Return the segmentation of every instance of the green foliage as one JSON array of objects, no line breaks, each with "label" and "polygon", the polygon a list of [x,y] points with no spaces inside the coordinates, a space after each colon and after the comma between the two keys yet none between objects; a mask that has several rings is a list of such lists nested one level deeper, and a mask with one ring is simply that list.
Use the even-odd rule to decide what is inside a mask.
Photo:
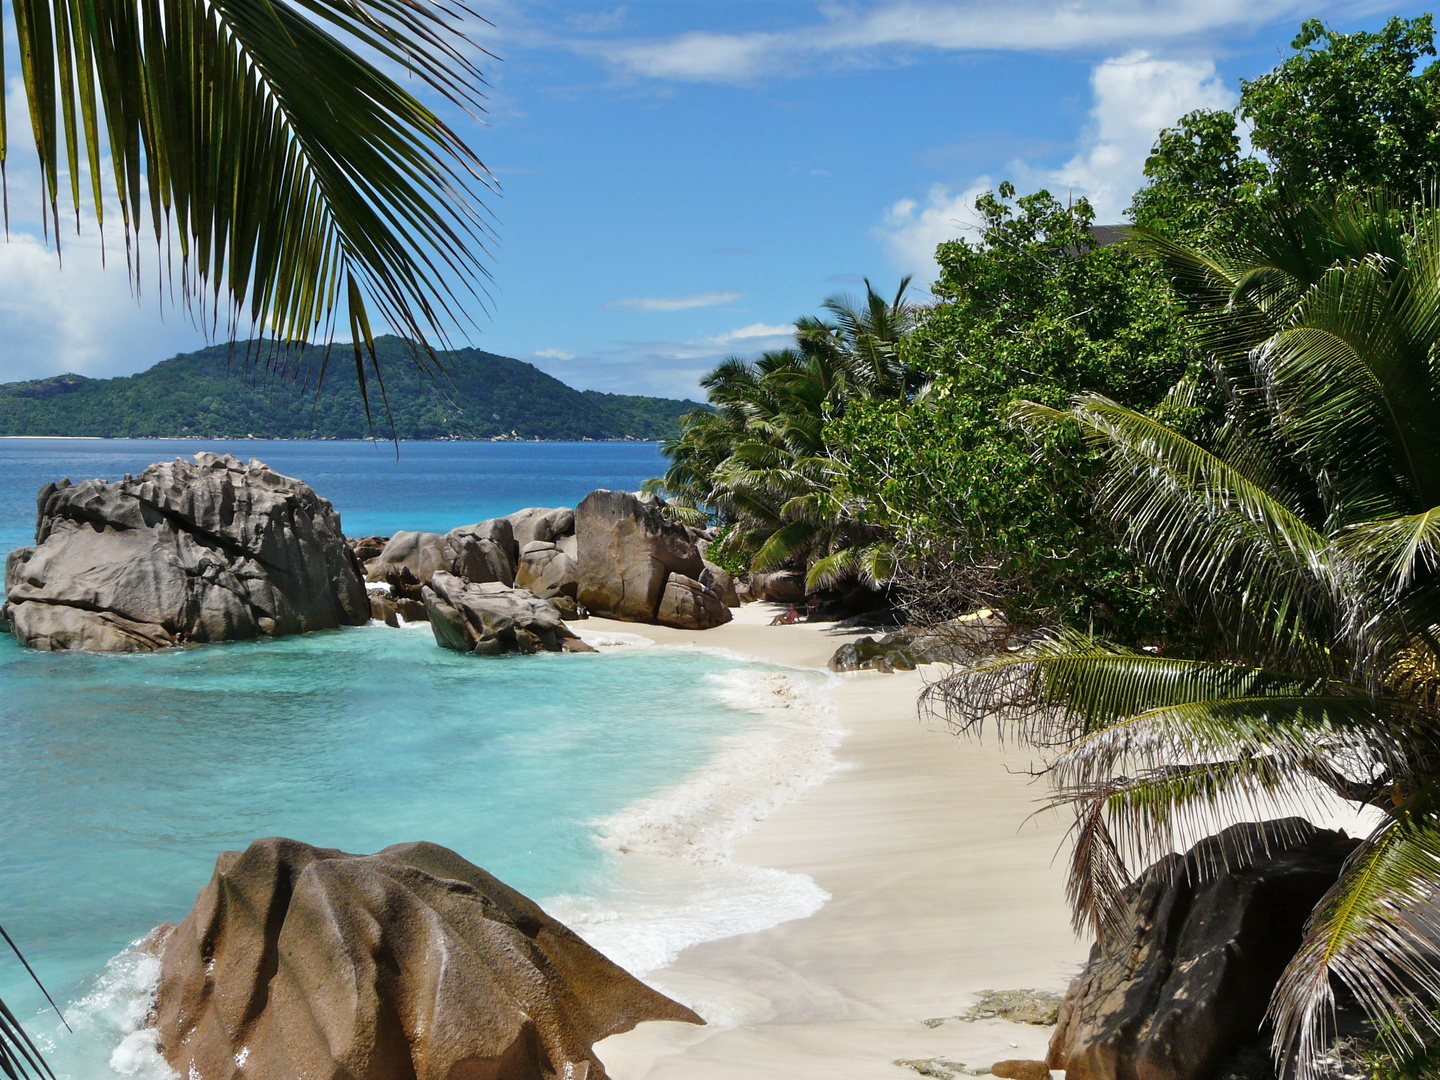
[{"label": "green foliage", "polygon": [[1337,33],[1318,20],[1306,21],[1290,47],[1296,51],[1269,74],[1242,83],[1240,114],[1254,124],[1250,141],[1272,161],[1272,182],[1298,193],[1384,186],[1415,200],[1426,194],[1440,164],[1440,70],[1430,66],[1417,73],[1415,69],[1424,57],[1435,57],[1433,16],[1426,15],[1410,20],[1392,17],[1380,32]]},{"label": "green foliage", "polygon": [[[1297,1053],[1301,1078],[1310,1077],[1323,1050],[1337,982],[1345,985],[1375,1023],[1398,1020],[1397,1041],[1418,1054],[1433,1032],[1427,1013],[1404,1008],[1412,995],[1440,1003],[1434,944],[1440,928],[1440,545],[1440,404],[1440,208],[1405,208],[1378,194],[1278,211],[1223,247],[1197,250],[1151,232],[1141,239],[1165,264],[1225,411],[1184,431],[1100,393],[1078,394],[1066,408],[1026,402],[1016,412],[1031,430],[1062,438],[1078,427],[1105,467],[1098,503],[1121,527],[1123,542],[1211,628],[1228,654],[1223,660],[1147,654],[1074,632],[1059,632],[1028,650],[970,668],[935,686],[930,699],[964,731],[1001,721],[1021,739],[1049,749],[1057,802],[1076,813],[1069,895],[1079,924],[1107,935],[1125,906],[1124,888],[1139,869],[1227,823],[1286,816],[1315,805],[1323,789],[1385,815],[1310,916],[1301,946],[1278,982],[1271,1003],[1277,1061]],[[1243,860],[1264,842],[1258,831],[1235,852]]]},{"label": "green foliage", "polygon": [[[1406,1030],[1415,1026],[1397,1015],[1388,1018],[1378,1028],[1374,1044],[1362,1057],[1372,1080],[1436,1080],[1440,1075],[1440,1038],[1430,1034],[1418,1043],[1406,1037]],[[1431,1009],[1423,1028],[1440,1031],[1440,1009]]]},{"label": "green foliage", "polygon": [[940,245],[935,305],[924,310],[901,352],[907,363],[933,380],[918,400],[858,403],[826,426],[826,445],[844,464],[836,494],[853,515],[901,538],[900,561],[916,592],[952,591],[947,607],[998,606],[1016,621],[1096,624],[1127,637],[1153,636],[1169,627],[1167,603],[1134,559],[1118,551],[1106,522],[1092,513],[1088,492],[1093,472],[1074,435],[1052,434],[1038,447],[1005,420],[1012,402],[1029,397],[1060,404],[1072,393],[1090,390],[1132,395],[1156,405],[1187,368],[1166,287],[1155,267],[1119,245],[1097,246],[1088,203],[1066,207],[1044,191],[1015,200],[1008,186],[978,202],[986,224],[978,244],[960,240]]},{"label": "green foliage", "polygon": [[748,574],[756,549],[747,547],[743,544],[743,531],[736,528],[735,523],[722,527],[708,550],[707,559],[738,578]]},{"label": "green foliage", "polygon": [[768,352],[754,363],[730,357],[701,381],[713,410],[684,416],[682,433],[663,447],[670,464],[664,477],[650,481],[647,488],[669,495],[673,514],[708,513],[728,528],[723,552],[738,572],[761,571],[788,564],[807,569],[812,589],[849,577],[876,580],[885,557],[885,538],[873,524],[854,517],[835,497],[838,472],[845,464],[826,448],[825,423],[867,400],[906,400],[917,387],[917,377],[901,360],[898,348],[913,325],[914,307],[904,300],[909,278],[902,280],[893,300],[886,300],[869,287],[862,303],[834,296],[822,305],[832,321],[806,316],[796,321],[795,347]]},{"label": "green foliage", "polygon": [[[1295,51],[1271,72],[1242,84],[1240,102],[1234,112],[1198,110],[1160,133],[1144,168],[1149,184],[1135,195],[1129,214],[1136,223],[1173,238],[1204,246],[1223,242],[1276,201],[1296,204],[1315,198],[1332,200],[1341,193],[1383,186],[1414,202],[1428,199],[1440,174],[1440,68],[1431,65],[1417,71],[1424,58],[1435,56],[1433,17],[1426,15],[1414,19],[1390,18],[1380,32],[1337,33],[1316,19],[1303,24],[1291,47]],[[1238,131],[1241,120],[1248,127],[1250,144],[1260,153],[1244,153]]]},{"label": "green foliage", "polygon": [[[291,350],[285,357],[287,376],[247,364],[244,344],[211,348],[166,360],[135,376],[98,380],[69,376],[0,386],[0,434],[122,437],[289,438],[355,439],[392,434],[382,416],[373,430],[368,422],[353,369],[341,364],[327,372],[322,387],[316,387],[324,349]],[[376,338],[377,356],[392,373],[384,385],[394,436],[401,439],[662,439],[678,433],[680,415],[699,407],[693,402],[577,391],[526,363],[471,349],[439,354],[442,373],[424,373],[408,363],[411,349],[400,338]]]}]

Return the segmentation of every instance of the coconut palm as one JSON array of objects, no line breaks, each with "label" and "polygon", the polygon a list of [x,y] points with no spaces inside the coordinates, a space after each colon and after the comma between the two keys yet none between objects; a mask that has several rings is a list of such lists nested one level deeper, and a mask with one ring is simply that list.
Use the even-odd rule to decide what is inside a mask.
[{"label": "coconut palm", "polygon": [[1125,888],[1144,865],[1231,821],[1283,816],[1328,794],[1379,810],[1382,818],[1309,918],[1302,946],[1279,981],[1271,1005],[1277,1062],[1294,1053],[1305,1076],[1327,1043],[1337,981],[1400,1039],[1422,1039],[1434,1016],[1407,1003],[1416,997],[1440,1000],[1440,610],[1440,212],[1434,208],[1405,211],[1378,195],[1326,210],[1277,211],[1227,250],[1194,251],[1149,235],[1141,240],[1167,264],[1223,393],[1225,417],[1205,439],[1193,439],[1101,396],[1079,397],[1066,410],[1022,409],[1024,424],[1076,424],[1109,461],[1102,498],[1132,548],[1172,585],[1216,636],[1215,655],[1197,659],[1159,655],[1058,631],[1026,651],[962,670],[929,689],[929,702],[967,732],[992,722],[1049,753],[1056,802],[1075,810],[1069,896],[1078,926],[1104,939],[1125,913]]},{"label": "coconut palm", "polygon": [[[471,148],[416,92],[478,113],[484,84],[463,25],[481,18],[461,0],[10,0],[34,140],[39,156],[45,226],[62,242],[62,198],[78,219],[88,202],[103,233],[108,209],[118,208],[127,264],[136,289],[146,280],[167,281],[206,329],[256,330],[285,342],[332,337],[337,317],[348,319],[362,395],[367,390],[361,352],[373,353],[372,323],[378,321],[421,345],[420,361],[484,301],[485,245],[491,229],[480,196],[492,177]],[[140,240],[151,233],[157,263],[147,271]],[[0,169],[5,164],[6,123],[0,106]]]},{"label": "coconut palm", "polygon": [[696,523],[712,513],[732,530],[731,544],[753,552],[752,569],[763,570],[788,563],[811,561],[810,585],[824,584],[845,573],[883,572],[883,541],[847,513],[833,495],[836,473],[844,464],[828,453],[824,438],[825,423],[842,414],[848,403],[863,398],[902,398],[915,392],[919,382],[899,357],[898,346],[915,324],[915,306],[904,299],[911,279],[904,278],[891,301],[876,293],[867,280],[864,300],[831,296],[822,306],[832,320],[808,317],[796,321],[795,347],[765,353],[754,363],[730,357],[701,381],[713,411],[687,414],[680,436],[664,445],[669,463],[665,476],[651,482],[651,489],[668,492],[676,515]]},{"label": "coconut palm", "polygon": [[[482,109],[484,83],[463,24],[483,20],[460,0],[10,0],[31,127],[39,159],[43,227],[62,245],[62,192],[78,227],[87,201],[104,236],[107,207],[118,210],[127,267],[136,290],[148,279],[179,287],[180,300],[207,331],[258,331],[283,343],[332,338],[337,318],[348,318],[359,388],[369,412],[365,356],[378,379],[371,321],[379,321],[415,342],[419,364],[484,302],[485,245],[492,232],[480,194],[493,186],[491,175],[463,138],[407,87],[474,113]],[[13,1014],[0,1001],[0,1071],[12,1078],[50,1071]],[[4,102],[0,100],[0,182],[3,186],[9,140]],[[0,1],[0,86],[5,85],[5,5]],[[142,235],[153,236],[155,265],[147,270]],[[4,219],[8,235],[10,207],[4,189]]]}]

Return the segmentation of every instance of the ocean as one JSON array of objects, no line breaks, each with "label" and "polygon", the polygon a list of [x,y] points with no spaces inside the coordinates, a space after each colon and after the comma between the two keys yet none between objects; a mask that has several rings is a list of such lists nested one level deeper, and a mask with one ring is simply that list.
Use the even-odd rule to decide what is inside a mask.
[{"label": "ocean", "polygon": [[[440,650],[426,625],[394,629],[378,626],[129,657],[36,653],[0,635],[0,919],[59,1002],[74,1033],[66,1033],[13,957],[0,957],[0,993],[46,1049],[56,1073],[82,1080],[169,1075],[144,1024],[159,964],[129,947],[155,925],[184,918],[221,852],[273,834],[360,853],[419,838],[444,844],[539,901],[619,962],[641,975],[666,965],[683,947],[812,914],[828,897],[808,877],[731,862],[729,846],[754,821],[830,771],[838,738],[822,673],[787,670],[713,649],[654,648],[642,634],[596,635],[579,622],[599,653],[483,659]],[[0,439],[0,548],[33,543],[35,494],[44,481],[134,474],[153,461],[209,450],[259,458],[280,472],[302,478],[337,507],[348,535],[387,534],[403,527],[441,531],[531,505],[572,505],[596,486],[632,490],[662,467],[656,445],[620,443],[420,443],[392,444]]]}]

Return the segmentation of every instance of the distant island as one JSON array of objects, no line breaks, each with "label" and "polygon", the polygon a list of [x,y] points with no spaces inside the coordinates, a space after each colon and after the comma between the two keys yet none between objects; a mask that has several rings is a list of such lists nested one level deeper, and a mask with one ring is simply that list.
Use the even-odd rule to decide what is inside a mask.
[{"label": "distant island", "polygon": [[316,347],[289,353],[287,373],[267,372],[253,348],[247,365],[245,343],[221,345],[174,357],[133,376],[97,380],[73,374],[0,385],[0,435],[195,438],[359,439],[396,436],[400,439],[655,440],[678,435],[680,415],[708,407],[693,401],[576,390],[527,363],[472,348],[440,353],[443,372],[422,373],[414,365],[406,342],[396,336],[376,339],[389,412],[373,379],[367,379],[373,425],[367,423],[349,345],[333,347],[320,393],[315,392],[321,353]]}]

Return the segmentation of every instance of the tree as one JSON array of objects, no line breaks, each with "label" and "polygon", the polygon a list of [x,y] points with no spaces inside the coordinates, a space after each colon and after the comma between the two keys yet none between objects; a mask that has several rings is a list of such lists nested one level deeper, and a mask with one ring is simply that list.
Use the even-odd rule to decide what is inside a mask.
[{"label": "tree", "polygon": [[930,701],[967,732],[996,721],[1049,754],[1056,801],[1076,813],[1069,893],[1077,924],[1105,937],[1124,911],[1124,886],[1151,860],[1231,821],[1283,815],[1321,789],[1381,811],[1384,817],[1313,911],[1300,949],[1282,976],[1271,1003],[1277,1062],[1296,1050],[1302,1075],[1310,1075],[1325,1044],[1335,979],[1398,1038],[1419,1040],[1435,1015],[1403,1007],[1413,993],[1440,1000],[1434,943],[1440,933],[1440,378],[1431,362],[1440,344],[1440,212],[1377,196],[1280,213],[1228,248],[1196,250],[1150,233],[1146,239],[1171,274],[1211,369],[1223,419],[1197,438],[1098,394],[1080,395],[1067,408],[1021,405],[1020,417],[1042,431],[1078,426],[1107,464],[1100,506],[1123,526],[1126,545],[1220,634],[1224,657],[1140,652],[1069,630],[1051,634],[1027,651],[962,670],[935,687]]},{"label": "tree", "polygon": [[[1433,17],[1426,15],[1414,19],[1390,18],[1380,32],[1338,33],[1318,20],[1305,21],[1291,45],[1294,53],[1265,75],[1241,83],[1240,102],[1234,111],[1197,110],[1161,132],[1144,167],[1148,185],[1135,194],[1129,214],[1136,224],[1203,247],[1236,231],[1265,202],[1336,198],[1338,194],[1382,185],[1412,201],[1428,199],[1440,173],[1440,70],[1433,65],[1416,70],[1425,57],[1435,57]],[[1241,141],[1242,121],[1253,148],[1261,153],[1247,152]]]},{"label": "tree", "polygon": [[1187,367],[1165,282],[1155,268],[1120,245],[1098,243],[1088,202],[1066,206],[1044,191],[1016,199],[1011,185],[976,201],[985,221],[978,241],[956,240],[939,246],[940,277],[931,288],[938,302],[924,310],[901,352],[908,365],[931,381],[928,392],[915,399],[861,401],[830,422],[825,434],[829,455],[845,465],[836,475],[836,498],[852,516],[898,539],[895,560],[917,614],[941,619],[982,605],[1002,608],[1013,622],[1100,622],[1128,636],[1159,633],[1167,626],[1153,586],[1115,546],[1107,523],[1092,512],[1083,494],[1093,472],[1083,458],[1060,452],[1062,437],[1038,449],[1004,422],[1003,411],[1021,397],[1060,404],[1075,392],[1131,393],[1148,405],[1158,404]]},{"label": "tree", "polygon": [[[66,181],[78,229],[84,184],[102,230],[108,170],[119,207],[127,264],[136,289],[142,282],[141,237],[148,225],[156,246],[157,266],[201,324],[234,333],[245,324],[289,342],[332,335],[336,316],[347,311],[359,384],[367,414],[365,355],[378,379],[371,315],[418,344],[417,362],[483,298],[485,241],[491,232],[479,193],[492,185],[489,172],[463,139],[383,67],[414,79],[414,85],[464,109],[481,109],[483,80],[460,24],[479,15],[462,0],[424,4],[403,0],[10,0],[31,124],[40,163],[45,228],[61,243],[61,181]],[[50,1072],[12,1015],[0,1004],[0,1070],[9,1075]],[[0,180],[8,147],[5,106],[0,100]],[[4,84],[4,42],[0,39],[0,87]]]},{"label": "tree", "polygon": [[865,400],[904,400],[918,389],[917,376],[900,358],[900,345],[914,326],[915,308],[904,298],[910,282],[905,278],[890,301],[881,296],[867,282],[864,300],[833,296],[821,305],[832,321],[806,316],[796,321],[795,347],[768,352],[754,363],[730,357],[701,381],[714,412],[693,412],[682,419],[682,435],[663,446],[670,463],[665,474],[648,485],[672,496],[672,514],[697,522],[713,516],[728,530],[716,553],[760,571],[795,562],[807,567],[812,588],[848,576],[873,576],[886,553],[875,530],[848,516],[832,494],[839,462],[826,452],[825,423]]},{"label": "tree", "polygon": [[[160,277],[168,277],[202,326],[249,327],[290,342],[332,335],[337,315],[348,315],[360,383],[364,386],[363,352],[373,339],[372,320],[381,320],[425,350],[469,319],[472,304],[483,301],[485,243],[491,231],[479,193],[492,185],[489,172],[464,139],[385,69],[414,80],[412,86],[468,110],[481,109],[483,81],[461,23],[479,16],[462,0],[423,4],[401,0],[11,0],[31,124],[39,156],[46,225],[61,243],[61,183],[79,223],[83,186],[102,230],[106,194],[118,199],[127,263],[137,290],[143,278],[142,232],[153,233]],[[5,121],[0,114],[0,165],[6,152]]]}]

